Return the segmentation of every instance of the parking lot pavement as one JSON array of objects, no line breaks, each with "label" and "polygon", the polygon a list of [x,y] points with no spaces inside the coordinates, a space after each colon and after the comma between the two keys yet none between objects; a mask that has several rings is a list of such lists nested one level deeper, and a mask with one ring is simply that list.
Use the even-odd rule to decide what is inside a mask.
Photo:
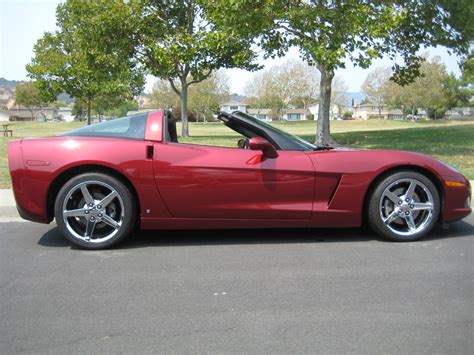
[{"label": "parking lot pavement", "polygon": [[103,251],[84,251],[72,248],[60,235],[55,226],[13,222],[0,224],[0,353],[30,352],[37,353],[159,352],[332,353],[474,353],[473,259],[474,219],[472,215],[464,221],[453,224],[449,230],[437,229],[429,239],[412,243],[393,243],[377,240],[373,234],[363,230],[303,230],[139,232],[118,249]]}]

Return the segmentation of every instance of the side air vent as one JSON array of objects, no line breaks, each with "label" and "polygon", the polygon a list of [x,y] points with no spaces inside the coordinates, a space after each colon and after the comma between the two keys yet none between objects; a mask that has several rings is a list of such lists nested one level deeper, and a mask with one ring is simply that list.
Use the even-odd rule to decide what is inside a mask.
[{"label": "side air vent", "polygon": [[146,159],[153,159],[154,155],[154,146],[152,145],[148,145],[146,148]]}]

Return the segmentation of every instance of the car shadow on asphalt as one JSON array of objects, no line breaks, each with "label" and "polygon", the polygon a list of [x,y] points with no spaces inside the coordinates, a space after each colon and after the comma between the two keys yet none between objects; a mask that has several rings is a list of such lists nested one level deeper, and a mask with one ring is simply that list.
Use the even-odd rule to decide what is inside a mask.
[{"label": "car shadow on asphalt", "polygon": [[[240,229],[222,230],[138,230],[114,249],[125,249],[150,247],[213,245],[254,244],[314,243],[329,243],[340,242],[357,243],[373,241],[386,242],[367,228],[352,228],[334,229],[254,229],[244,230]],[[474,226],[464,221],[460,221],[450,225],[449,229],[444,229],[440,226],[435,227],[430,236],[421,240],[422,243],[442,239],[470,236],[474,234]],[[54,227],[41,236],[37,244],[47,247],[74,247],[63,237],[58,228]]]}]

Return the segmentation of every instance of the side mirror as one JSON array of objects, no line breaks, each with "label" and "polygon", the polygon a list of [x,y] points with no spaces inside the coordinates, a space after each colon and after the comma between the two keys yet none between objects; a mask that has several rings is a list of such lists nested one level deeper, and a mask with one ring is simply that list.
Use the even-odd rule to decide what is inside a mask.
[{"label": "side mirror", "polygon": [[259,137],[254,137],[249,139],[249,149],[254,150],[261,150],[263,154],[264,157],[269,158],[274,158],[278,157],[278,154],[274,146],[267,140],[263,138]]}]

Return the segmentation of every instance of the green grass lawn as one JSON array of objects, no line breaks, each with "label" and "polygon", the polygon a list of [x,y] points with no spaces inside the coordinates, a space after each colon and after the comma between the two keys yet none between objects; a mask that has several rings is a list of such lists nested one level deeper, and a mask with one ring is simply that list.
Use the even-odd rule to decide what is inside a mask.
[{"label": "green grass lawn", "polygon": [[[381,120],[357,121],[331,121],[331,130],[334,138],[339,144],[376,149],[397,149],[414,151],[430,155],[449,163],[459,169],[470,179],[474,179],[474,121],[461,122],[457,121],[438,121],[416,122]],[[190,137],[179,141],[199,144],[235,147],[239,136],[220,123],[198,124],[190,123]],[[25,137],[43,137],[50,136],[77,128],[85,124],[80,122],[60,123],[13,122],[10,127],[14,132],[14,139]],[[300,136],[310,141],[314,141],[316,122],[312,121],[304,121],[302,122],[277,122],[273,124],[278,127]],[[7,144],[12,138],[0,137],[0,188],[6,188],[10,187],[7,156]]]}]

